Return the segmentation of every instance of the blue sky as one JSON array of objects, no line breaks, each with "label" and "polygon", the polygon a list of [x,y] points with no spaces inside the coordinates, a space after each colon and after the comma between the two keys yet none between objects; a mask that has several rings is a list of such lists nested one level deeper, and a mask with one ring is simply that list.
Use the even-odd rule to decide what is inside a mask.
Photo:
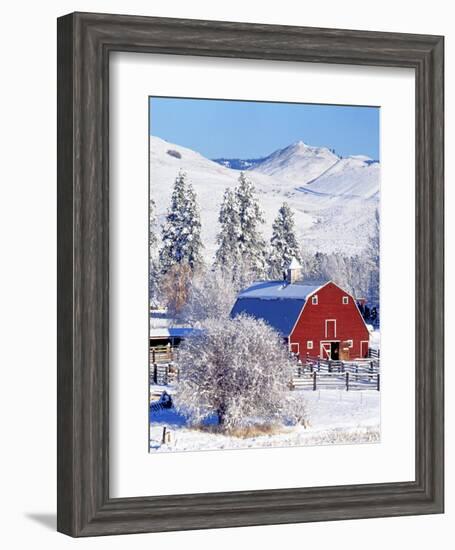
[{"label": "blue sky", "polygon": [[150,97],[150,134],[192,149],[209,158],[257,158],[266,156],[276,150],[300,140],[312,146],[324,146],[334,149],[341,156],[364,154],[374,159],[379,159],[379,107],[348,106],[238,101]]}]

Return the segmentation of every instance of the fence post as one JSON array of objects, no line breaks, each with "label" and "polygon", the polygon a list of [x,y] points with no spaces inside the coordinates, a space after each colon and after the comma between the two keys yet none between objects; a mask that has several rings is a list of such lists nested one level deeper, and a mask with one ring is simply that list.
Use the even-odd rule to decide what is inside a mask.
[{"label": "fence post", "polygon": [[157,383],[157,377],[158,379],[157,372],[157,366],[155,362],[153,365],[153,380],[156,385]]},{"label": "fence post", "polygon": [[155,349],[152,348],[152,363],[156,363],[155,356]]},{"label": "fence post", "polygon": [[349,371],[346,371],[346,391],[349,391]]},{"label": "fence post", "polygon": [[378,371],[377,378],[377,391],[380,391],[380,374]]},{"label": "fence post", "polygon": [[317,378],[317,374],[315,370],[313,373],[313,391],[316,391],[317,384],[316,380]]}]

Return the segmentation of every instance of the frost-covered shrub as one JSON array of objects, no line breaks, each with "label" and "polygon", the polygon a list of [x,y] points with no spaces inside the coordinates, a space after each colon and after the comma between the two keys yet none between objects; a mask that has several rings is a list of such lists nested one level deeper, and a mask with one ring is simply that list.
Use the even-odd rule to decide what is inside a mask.
[{"label": "frost-covered shrub", "polygon": [[306,425],[308,421],[308,408],[306,402],[300,392],[288,394],[286,399],[283,405],[283,415],[287,422],[293,425],[300,425],[298,424]]},{"label": "frost-covered shrub", "polygon": [[281,423],[289,418],[288,396],[293,364],[288,352],[280,337],[272,328],[262,321],[245,316],[240,316],[233,319],[213,319],[206,322],[204,330],[184,342],[179,350],[177,364],[180,370],[179,381],[174,402],[177,408],[189,416],[192,422],[196,424],[201,423],[207,416],[216,413],[221,430],[231,431],[241,426]]}]

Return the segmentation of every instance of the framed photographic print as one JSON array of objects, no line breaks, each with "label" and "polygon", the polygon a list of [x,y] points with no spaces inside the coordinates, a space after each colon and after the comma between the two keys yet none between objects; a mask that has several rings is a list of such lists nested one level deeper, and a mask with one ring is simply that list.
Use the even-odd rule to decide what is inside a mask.
[{"label": "framed photographic print", "polygon": [[435,513],[443,510],[443,37],[114,15],[74,13],[58,19],[58,530],[72,536],[83,536]]}]

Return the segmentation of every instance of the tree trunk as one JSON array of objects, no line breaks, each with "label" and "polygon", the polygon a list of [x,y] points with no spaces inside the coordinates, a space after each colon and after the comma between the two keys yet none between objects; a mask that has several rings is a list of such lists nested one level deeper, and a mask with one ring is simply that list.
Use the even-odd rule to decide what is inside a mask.
[{"label": "tree trunk", "polygon": [[219,426],[223,426],[225,422],[225,407],[224,405],[220,405],[217,411],[218,418],[218,422]]}]

